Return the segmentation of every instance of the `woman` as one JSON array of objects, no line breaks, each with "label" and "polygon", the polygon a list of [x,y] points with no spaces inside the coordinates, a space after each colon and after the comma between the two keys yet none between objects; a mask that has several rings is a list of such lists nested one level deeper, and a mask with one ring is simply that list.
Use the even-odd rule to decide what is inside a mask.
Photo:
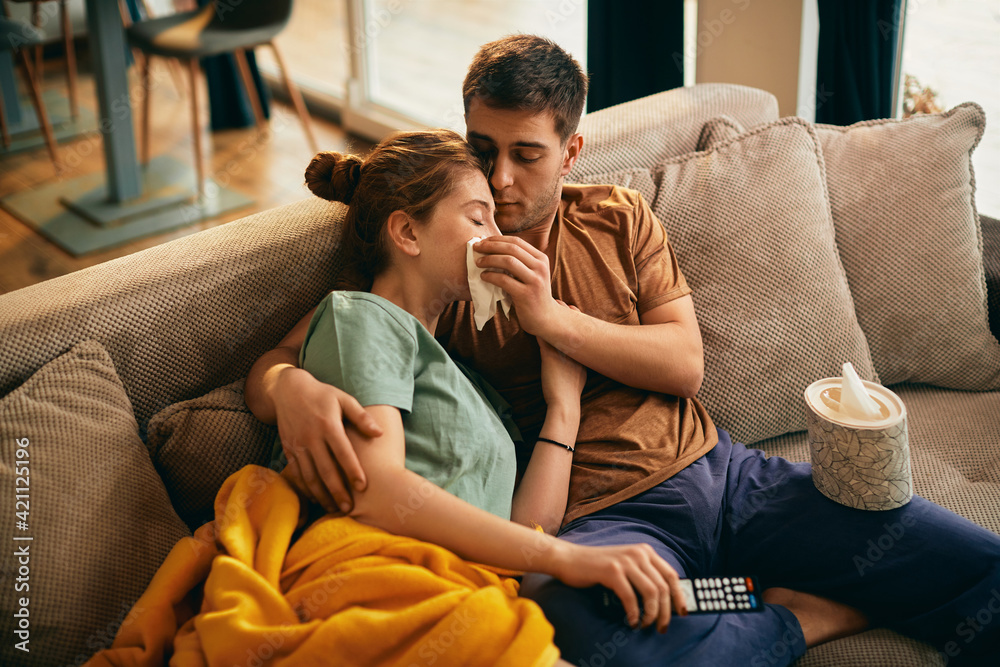
[{"label": "woman", "polygon": [[[586,370],[540,340],[547,416],[516,493],[515,447],[497,412],[495,393],[451,359],[432,335],[441,310],[453,300],[470,300],[465,256],[470,238],[499,234],[493,219],[494,205],[481,157],[455,132],[403,132],[381,142],[365,160],[332,152],[316,155],[305,175],[314,194],[350,205],[342,229],[348,276],[365,291],[334,291],[320,304],[311,320],[300,362],[312,374],[353,394],[373,415],[383,434],[373,438],[348,430],[369,480],[365,490],[357,492],[350,517],[322,516],[292,543],[297,504],[289,508],[287,481],[253,465],[231,476],[217,498],[215,527],[194,538],[203,544],[197,558],[176,547],[136,607],[160,610],[190,598],[191,584],[207,571],[199,614],[178,615],[176,637],[166,640],[143,622],[116,638],[115,647],[140,646],[151,656],[168,646],[202,656],[217,649],[219,662],[233,661],[244,646],[277,635],[266,650],[301,662],[334,652],[341,664],[431,664],[472,664],[472,654],[483,664],[553,664],[557,657],[550,628],[533,602],[516,598],[516,584],[501,571],[542,571],[580,588],[602,584],[620,596],[631,624],[639,626],[641,595],[645,622],[666,629],[677,574],[646,545],[582,547],[528,526],[558,529],[564,511]],[[285,451],[292,469],[303,451]],[[282,628],[248,634],[246,627]],[[318,622],[306,637],[301,627]],[[222,627],[207,641],[207,628]],[[346,655],[345,637],[355,642]]]}]

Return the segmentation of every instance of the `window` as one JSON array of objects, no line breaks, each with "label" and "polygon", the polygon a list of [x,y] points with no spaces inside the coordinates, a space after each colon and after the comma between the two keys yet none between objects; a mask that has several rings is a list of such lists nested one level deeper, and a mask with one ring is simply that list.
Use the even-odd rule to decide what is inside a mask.
[{"label": "window", "polygon": [[905,83],[905,75],[915,76],[921,87],[928,87],[937,93],[936,100],[943,111],[966,101],[974,101],[984,108],[987,118],[986,131],[973,155],[976,182],[976,202],[979,212],[994,217],[1000,217],[1000,89],[997,84],[1000,79],[1000,3],[980,0],[908,0],[904,25],[901,85]]},{"label": "window", "polygon": [[[307,96],[340,110],[344,128],[377,141],[394,129],[421,127],[446,127],[464,132],[461,85],[472,57],[482,44],[511,33],[526,32],[545,36],[559,43],[585,67],[586,1],[578,0],[297,0],[290,24],[276,41]],[[265,72],[276,75],[277,69],[269,49],[259,49],[259,60]]]}]

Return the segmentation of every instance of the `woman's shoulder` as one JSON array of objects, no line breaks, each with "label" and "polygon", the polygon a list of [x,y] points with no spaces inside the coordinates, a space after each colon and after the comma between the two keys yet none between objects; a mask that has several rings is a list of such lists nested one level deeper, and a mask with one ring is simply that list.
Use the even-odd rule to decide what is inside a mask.
[{"label": "woman's shoulder", "polygon": [[419,322],[412,315],[383,297],[366,292],[333,290],[321,303],[314,316],[314,323],[322,318],[332,318],[353,323],[360,326],[367,326],[376,324],[410,332],[413,336],[415,331],[414,325],[419,326]]},{"label": "woman's shoulder", "polygon": [[409,350],[413,355],[420,346],[418,328],[422,325],[408,313],[384,298],[365,292],[358,292],[335,290],[326,296],[316,309],[308,327],[303,351],[312,344],[327,345],[334,342],[343,350],[350,349],[357,352],[383,347]]}]

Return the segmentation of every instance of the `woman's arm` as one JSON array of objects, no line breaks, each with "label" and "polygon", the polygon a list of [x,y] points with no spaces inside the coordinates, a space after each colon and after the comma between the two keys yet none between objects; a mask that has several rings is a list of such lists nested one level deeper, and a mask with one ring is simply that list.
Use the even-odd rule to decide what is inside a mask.
[{"label": "woman's arm", "polygon": [[274,348],[260,357],[251,368],[245,382],[244,399],[249,409],[264,423],[277,424],[280,439],[288,461],[285,476],[301,493],[331,512],[338,511],[349,512],[353,501],[346,479],[356,488],[362,488],[366,482],[364,473],[344,429],[344,422],[349,421],[371,435],[378,435],[378,425],[353,397],[333,386],[319,381],[308,372],[298,367],[299,354],[306,337],[308,327],[316,308],[312,308]]},{"label": "woman's arm", "polygon": [[[545,440],[538,440],[533,448],[531,458],[513,499],[511,520],[529,526],[539,525],[546,533],[556,534],[561,525],[566,510],[573,452]],[[543,394],[547,405],[546,418],[538,437],[573,447],[576,442],[581,412],[580,399],[586,380],[586,368],[539,338]]]},{"label": "woman's arm", "polygon": [[366,437],[349,425],[347,431],[368,477],[367,489],[355,493],[355,504],[350,516],[393,533],[436,543],[469,560],[508,569],[544,572],[574,586],[605,585],[620,596],[632,625],[639,623],[639,606],[636,591],[642,596],[645,613],[642,617],[642,625],[656,623],[662,631],[670,619],[671,597],[678,609],[683,609],[683,599],[676,587],[677,573],[647,545],[598,548],[582,547],[503,519],[471,505],[405,468],[405,442],[401,414],[395,406],[368,406],[368,411],[382,427],[382,436]]},{"label": "woman's arm", "polygon": [[[554,535],[558,532],[566,511],[573,453],[566,449],[544,441],[538,441],[533,448],[531,458],[513,498],[510,520],[526,526],[540,526],[546,533]],[[549,406],[545,421],[539,436],[574,447],[579,421],[579,402],[574,414],[571,407]]]}]

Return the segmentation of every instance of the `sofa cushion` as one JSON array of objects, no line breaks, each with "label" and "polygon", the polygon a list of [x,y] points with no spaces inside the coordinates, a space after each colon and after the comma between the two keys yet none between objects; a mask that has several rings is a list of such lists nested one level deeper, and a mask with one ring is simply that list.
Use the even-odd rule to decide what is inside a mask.
[{"label": "sofa cushion", "polygon": [[788,118],[753,129],[709,151],[692,153],[663,162],[657,175],[661,185],[652,210],[666,227],[692,294],[705,348],[705,377],[699,396],[715,421],[738,441],[751,441],[806,428],[802,395],[805,387],[817,379],[841,374],[842,364],[850,360],[864,379],[875,380],[867,343],[854,314],[854,305],[836,249],[819,144],[811,125],[800,119]]},{"label": "sofa cushion", "polygon": [[[957,391],[924,385],[900,384],[892,387],[907,407],[908,434],[915,492],[995,532],[1000,534],[1000,516],[995,509],[1000,506],[1000,459],[995,455],[1000,438],[1000,391],[984,392]],[[888,630],[874,630],[812,648],[796,665],[943,665],[942,656],[927,644],[903,637]],[[760,442],[753,445],[771,455],[778,455],[793,461],[810,461],[810,450],[807,433],[801,431]]]},{"label": "sofa cushion", "polygon": [[666,91],[597,111],[582,117],[579,128],[584,138],[583,150],[566,182],[595,182],[582,180],[591,175],[634,167],[652,169],[665,159],[694,151],[706,118],[727,114],[744,127],[751,127],[778,119],[777,98],[763,90],[730,84],[700,84]]},{"label": "sofa cushion", "polygon": [[171,405],[159,412],[150,419],[147,432],[147,447],[177,512],[192,530],[213,517],[216,494],[227,477],[247,464],[267,465],[278,428],[261,423],[250,411],[243,400],[244,378],[228,385],[215,389],[200,397]]},{"label": "sofa cushion", "polygon": [[[116,631],[170,549],[188,530],[173,510],[141,440],[132,407],[107,351],[96,341],[84,341],[47,364],[0,401],[0,486],[4,499],[13,499],[16,491],[25,495],[22,516],[14,517],[14,502],[0,519],[3,535],[33,539],[9,542],[10,550],[28,549],[23,592],[5,584],[0,592],[0,611],[7,620],[20,608],[20,598],[28,599],[29,654],[14,648],[14,638],[8,635],[0,648],[0,664],[77,664],[98,649],[109,646]],[[26,468],[27,489],[14,475]],[[4,564],[15,562],[7,555]]]},{"label": "sofa cushion", "polygon": [[817,126],[827,166],[827,175],[838,246],[856,304],[858,319],[868,338],[876,370],[885,384],[908,381],[958,389],[977,390],[1000,388],[1000,346],[989,330],[981,229],[974,203],[975,181],[970,157],[984,132],[985,114],[980,106],[968,102],[942,114],[914,116],[904,120],[865,121],[848,127]]},{"label": "sofa cushion", "polygon": [[728,141],[742,134],[745,130],[739,122],[726,114],[709,119],[703,126],[696,147],[697,151],[709,150],[713,147]]}]

